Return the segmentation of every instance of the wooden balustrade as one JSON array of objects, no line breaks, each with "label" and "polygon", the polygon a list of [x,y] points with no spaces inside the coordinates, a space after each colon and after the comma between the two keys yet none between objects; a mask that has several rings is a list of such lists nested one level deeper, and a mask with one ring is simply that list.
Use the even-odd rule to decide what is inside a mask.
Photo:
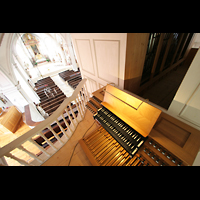
[{"label": "wooden balustrade", "polygon": [[[4,160],[3,165],[7,162],[7,164],[12,163],[10,160],[14,161],[15,165],[38,166],[45,162],[49,158],[61,148],[69,139],[72,135],[80,121],[84,118],[86,108],[85,106],[89,98],[86,86],[86,80],[88,79],[83,79],[76,88],[72,96],[64,100],[54,113],[35,127],[23,135],[19,137],[2,148],[0,150],[0,160]],[[38,136],[43,138],[48,145],[48,149],[43,147],[36,142],[34,138],[38,138]],[[46,129],[50,130],[55,138],[54,142],[50,141],[50,139],[45,136],[44,131]],[[51,125],[56,123],[63,134],[61,137],[54,131]],[[67,128],[64,129],[61,124],[60,119],[64,119],[63,120]],[[68,117],[71,122],[70,125],[67,121],[65,117],[67,112]],[[76,106],[78,113],[79,114],[75,114],[73,109],[76,104]],[[70,106],[73,102],[74,106]]]}]

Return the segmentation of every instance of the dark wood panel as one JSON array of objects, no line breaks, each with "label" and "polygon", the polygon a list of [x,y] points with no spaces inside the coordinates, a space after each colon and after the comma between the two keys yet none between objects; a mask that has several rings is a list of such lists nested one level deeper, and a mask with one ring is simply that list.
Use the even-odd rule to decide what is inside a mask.
[{"label": "dark wood panel", "polygon": [[162,134],[181,147],[183,147],[191,133],[184,129],[169,121],[163,118],[159,121],[160,122],[156,124],[154,128],[156,130],[161,134]]}]

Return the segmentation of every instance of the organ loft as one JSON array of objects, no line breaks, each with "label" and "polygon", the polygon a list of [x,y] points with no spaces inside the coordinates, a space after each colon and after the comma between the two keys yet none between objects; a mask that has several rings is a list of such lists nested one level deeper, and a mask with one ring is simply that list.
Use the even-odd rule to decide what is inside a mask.
[{"label": "organ loft", "polygon": [[[200,165],[200,107],[199,100],[200,96],[199,69],[200,52],[199,47],[200,35],[195,33],[42,33],[1,33],[0,38],[0,50],[1,54],[0,65],[0,90],[4,96],[24,114],[19,115],[21,122],[25,116],[28,130],[21,129],[9,138],[7,134],[1,137],[7,142],[0,150],[0,165],[51,166],[156,166],[195,166]],[[12,109],[9,115],[1,115],[1,125],[8,130],[5,121],[12,125],[16,125],[17,117],[13,114],[16,110]],[[6,101],[3,95],[2,104]],[[31,103],[36,102],[37,107]]]}]

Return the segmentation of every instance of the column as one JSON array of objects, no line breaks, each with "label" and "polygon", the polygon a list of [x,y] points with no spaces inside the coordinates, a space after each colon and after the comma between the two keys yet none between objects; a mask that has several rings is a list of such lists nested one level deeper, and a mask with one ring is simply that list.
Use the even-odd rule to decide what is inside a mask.
[{"label": "column", "polygon": [[72,67],[74,71],[78,71],[78,67],[76,62],[75,59],[74,50],[72,46],[72,42],[70,36],[70,34],[66,34],[67,36],[66,35],[67,39],[66,37],[67,42],[67,46],[69,51],[69,54],[71,58],[72,63]]},{"label": "column", "polygon": [[[20,87],[23,94],[24,92],[25,96],[29,103],[32,103],[34,100],[37,104],[40,100],[40,98],[39,97],[33,89],[29,84],[30,83],[28,83],[26,78],[23,74],[19,69],[16,63],[13,64],[18,72],[24,80],[25,81],[24,85],[26,82],[28,89],[29,87],[29,91],[27,91],[32,96],[30,93],[31,93],[37,98],[32,100],[28,97],[30,96],[26,94],[26,92],[25,93],[23,89],[23,92],[21,87]],[[34,84],[30,78],[29,81],[31,81],[33,85],[34,85]]]},{"label": "column", "polygon": [[55,44],[56,42],[56,46],[61,50],[57,52],[61,54],[61,56],[63,65],[67,66],[65,65],[67,65],[65,58],[66,60],[64,53],[61,48],[61,46],[56,40]]},{"label": "column", "polygon": [[16,86],[12,84],[13,85],[10,85],[7,87],[2,90],[4,91],[2,91],[5,96],[10,100],[12,104],[16,106],[22,113],[25,111],[24,108],[24,106],[28,104],[28,101],[26,99],[18,89],[17,86]]}]

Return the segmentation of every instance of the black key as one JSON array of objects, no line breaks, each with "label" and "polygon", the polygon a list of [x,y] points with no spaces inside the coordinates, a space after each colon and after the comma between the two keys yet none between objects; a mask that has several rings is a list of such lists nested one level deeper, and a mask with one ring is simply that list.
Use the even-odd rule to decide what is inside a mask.
[{"label": "black key", "polygon": [[130,155],[134,155],[146,139],[142,136],[136,131],[122,120],[115,115],[106,108],[104,106],[103,108],[99,110],[97,114],[94,115],[94,119],[97,119],[111,136],[118,141],[118,142]]}]

